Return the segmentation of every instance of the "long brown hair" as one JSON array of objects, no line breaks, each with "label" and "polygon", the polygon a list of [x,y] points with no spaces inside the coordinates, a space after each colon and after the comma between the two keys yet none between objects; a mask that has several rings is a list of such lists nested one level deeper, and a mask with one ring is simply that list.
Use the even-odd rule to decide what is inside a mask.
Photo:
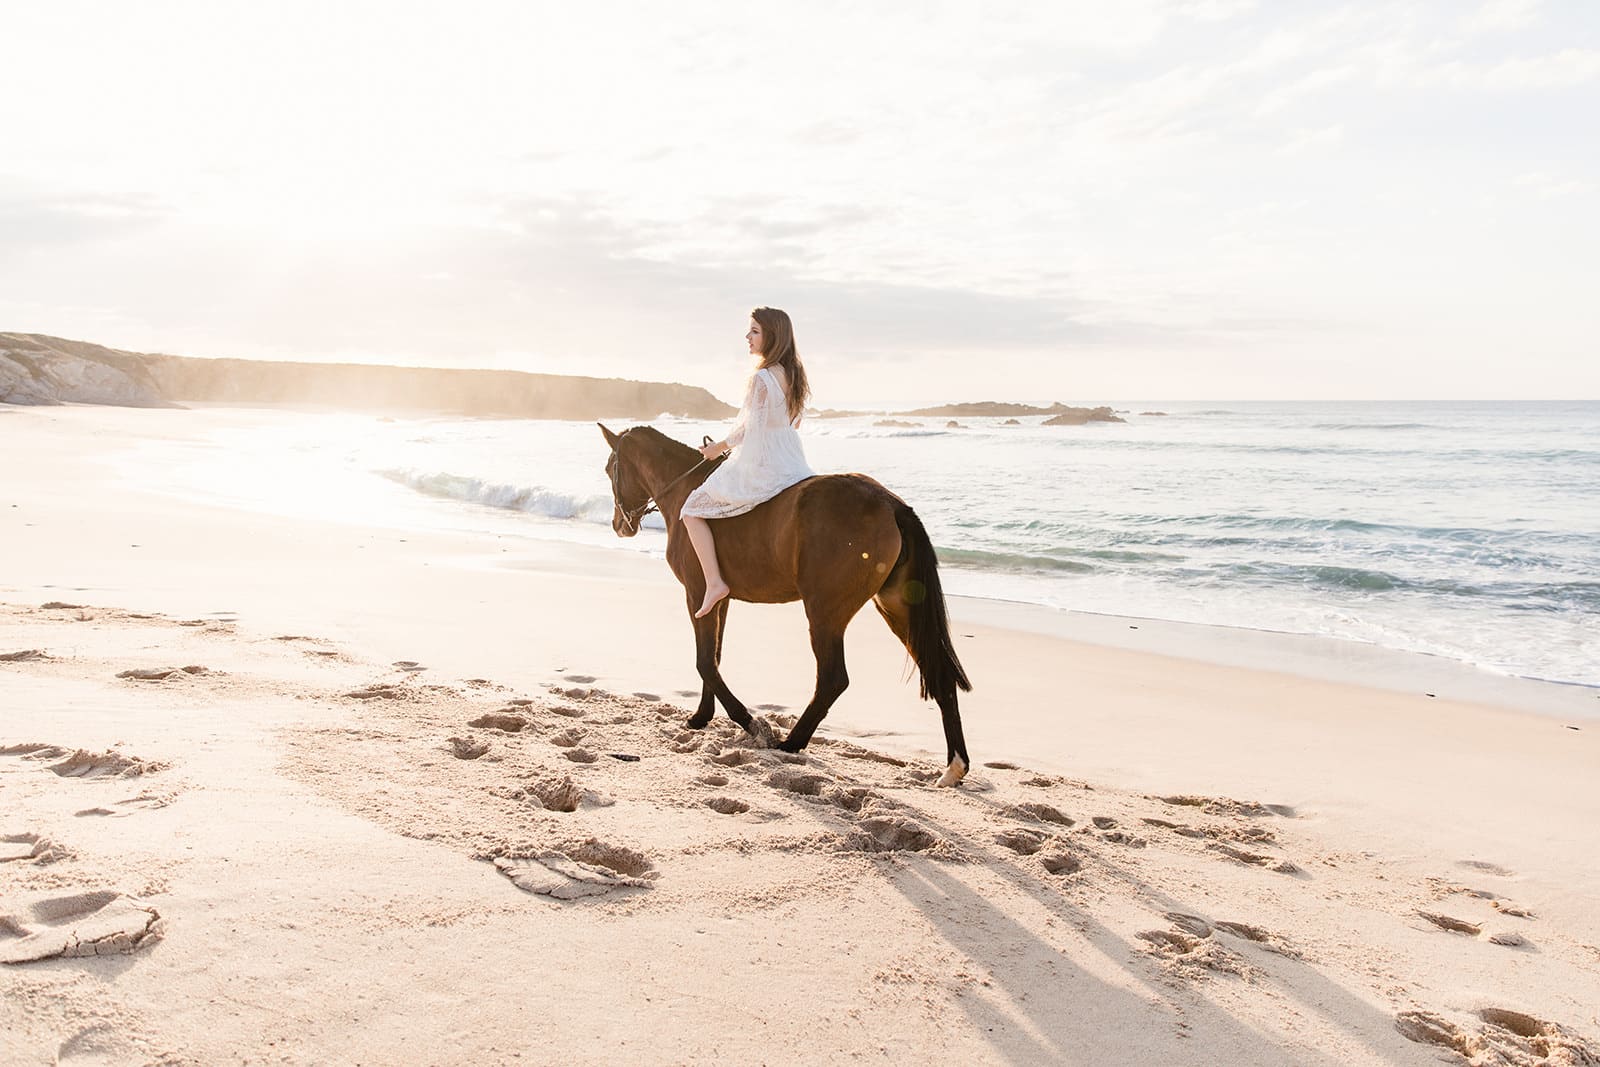
[{"label": "long brown hair", "polygon": [[763,339],[762,367],[781,366],[786,370],[788,381],[788,412],[791,423],[800,418],[810,395],[808,378],[798,355],[792,323],[787,313],[779,309],[758,306],[751,313],[751,317],[760,325]]}]

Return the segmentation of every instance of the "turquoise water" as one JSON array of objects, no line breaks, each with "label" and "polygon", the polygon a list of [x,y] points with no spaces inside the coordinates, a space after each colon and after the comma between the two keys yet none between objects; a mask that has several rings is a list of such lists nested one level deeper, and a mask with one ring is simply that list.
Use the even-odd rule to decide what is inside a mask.
[{"label": "turquoise water", "polygon": [[[876,428],[869,419],[809,420],[802,434],[815,469],[871,473],[917,508],[941,552],[949,592],[1025,601],[1075,610],[1334,636],[1457,659],[1509,674],[1600,686],[1600,402],[1126,404],[1129,423],[1055,428],[970,418],[957,430],[929,418],[916,428]],[[389,492],[429,503],[431,522],[660,552],[660,532],[622,543],[612,537],[604,442],[592,423],[428,419],[398,421],[299,414],[263,419],[216,442],[223,454],[289,451],[304,460],[303,482],[345,478],[346,492],[310,494],[309,499],[360,498],[367,519]],[[724,433],[726,426],[663,418],[655,425],[683,441]]]}]

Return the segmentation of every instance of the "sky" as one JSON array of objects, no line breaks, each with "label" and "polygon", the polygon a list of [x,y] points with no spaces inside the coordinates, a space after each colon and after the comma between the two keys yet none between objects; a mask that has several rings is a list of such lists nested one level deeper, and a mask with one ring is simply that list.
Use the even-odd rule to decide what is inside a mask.
[{"label": "sky", "polygon": [[488,367],[690,382],[736,402],[749,364],[742,338],[755,305],[789,310],[820,407],[905,406],[956,400],[1600,398],[1600,3],[1525,0],[1341,3],[1216,0],[636,3],[0,2],[0,328],[187,355]]}]

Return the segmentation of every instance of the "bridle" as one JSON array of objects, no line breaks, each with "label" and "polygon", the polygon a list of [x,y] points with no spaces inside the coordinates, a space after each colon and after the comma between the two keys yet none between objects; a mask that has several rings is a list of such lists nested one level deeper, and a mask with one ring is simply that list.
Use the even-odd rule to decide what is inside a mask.
[{"label": "bridle", "polygon": [[[674,486],[688,477],[701,467],[712,461],[702,457],[700,461],[654,493],[646,495],[645,502],[636,508],[629,510],[622,509],[620,488],[617,482],[617,473],[622,461],[619,448],[613,450],[616,463],[609,475],[613,489],[614,501],[623,518],[630,536],[638,532],[640,522],[645,515],[659,511],[655,498],[665,493]],[[713,443],[710,435],[703,435],[702,448]]]}]

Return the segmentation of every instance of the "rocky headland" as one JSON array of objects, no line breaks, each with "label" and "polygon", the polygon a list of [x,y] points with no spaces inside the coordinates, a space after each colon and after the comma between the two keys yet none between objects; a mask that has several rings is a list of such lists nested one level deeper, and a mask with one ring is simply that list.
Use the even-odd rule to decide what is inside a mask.
[{"label": "rocky headland", "polygon": [[557,419],[616,417],[650,419],[664,413],[694,418],[726,419],[737,411],[702,388],[681,384],[487,370],[211,359],[129,352],[38,334],[0,333],[0,403],[39,405],[78,403],[140,407],[177,406],[183,401],[273,404],[312,404],[359,410],[424,411],[467,415]]}]

